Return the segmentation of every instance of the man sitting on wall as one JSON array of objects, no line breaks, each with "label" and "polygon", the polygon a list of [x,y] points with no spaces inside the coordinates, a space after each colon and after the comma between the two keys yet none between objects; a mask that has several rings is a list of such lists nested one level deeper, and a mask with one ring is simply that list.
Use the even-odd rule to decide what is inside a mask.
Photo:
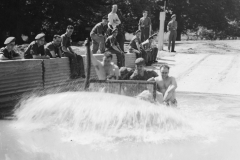
[{"label": "man sitting on wall", "polygon": [[80,77],[85,78],[85,74],[84,67],[83,59],[81,55],[77,55],[76,52],[75,54],[71,47],[71,36],[74,30],[74,27],[70,25],[68,27],[67,25],[66,33],[62,35],[61,36],[62,39],[61,48],[63,52],[63,56],[65,57],[69,57],[70,62],[71,74],[71,78],[76,78]]},{"label": "man sitting on wall", "polygon": [[123,63],[124,56],[124,52],[121,50],[119,45],[116,39],[117,33],[118,35],[118,31],[119,30],[115,29],[112,31],[112,35],[108,37],[105,44],[106,44],[107,51],[111,52],[112,54],[116,54],[117,58],[117,64],[119,68],[125,65]]},{"label": "man sitting on wall", "polygon": [[10,60],[21,59],[20,54],[16,53],[13,49],[15,45],[15,37],[9,37],[5,40],[4,45],[6,45],[6,47],[0,49],[0,60]]},{"label": "man sitting on wall", "polygon": [[91,61],[93,65],[94,66],[99,80],[115,80],[119,78],[119,69],[112,61],[112,54],[108,52],[105,53],[103,58],[102,62],[101,62],[94,57],[91,51],[90,50]]},{"label": "man sitting on wall", "polygon": [[136,54],[136,58],[138,58],[142,57],[145,61],[146,63],[147,61],[147,54],[144,49],[141,43],[141,31],[139,30],[138,29],[135,33],[135,37],[134,35],[130,42],[129,51],[130,53],[134,53]]},{"label": "man sitting on wall", "polygon": [[135,65],[135,70],[133,74],[131,75],[130,80],[149,80],[151,78],[157,77],[158,75],[155,71],[151,70],[149,70],[145,69],[145,60],[142,58],[138,58],[137,60],[136,58]]},{"label": "man sitting on wall", "polygon": [[24,54],[24,58],[27,59],[49,59],[50,57],[45,55],[44,45],[45,41],[45,34],[41,33],[42,34],[38,34],[35,38],[35,41],[31,42],[26,50]]},{"label": "man sitting on wall", "polygon": [[147,40],[142,43],[143,46],[145,51],[148,53],[148,65],[152,65],[150,64],[157,62],[156,60],[158,51],[158,47],[157,49],[156,45],[153,44],[154,41],[157,36],[157,34],[152,34],[154,35],[150,36]]},{"label": "man sitting on wall", "polygon": [[60,35],[54,35],[53,40],[53,41],[46,44],[45,47],[45,51],[47,55],[51,58],[57,58],[57,57],[61,58],[62,57],[61,53],[62,54],[60,49],[60,45],[62,40]]}]

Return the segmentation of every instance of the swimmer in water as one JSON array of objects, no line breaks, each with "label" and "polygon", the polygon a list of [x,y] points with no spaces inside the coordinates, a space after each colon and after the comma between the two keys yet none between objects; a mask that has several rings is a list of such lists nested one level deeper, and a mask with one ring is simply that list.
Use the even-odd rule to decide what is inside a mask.
[{"label": "swimmer in water", "polygon": [[177,83],[174,77],[168,76],[170,67],[167,65],[162,65],[160,68],[161,75],[157,77],[154,78],[155,82],[156,81],[159,92],[161,92],[163,96],[163,103],[168,106],[177,106],[177,103],[175,91],[177,87]]},{"label": "swimmer in water", "polygon": [[[176,81],[174,77],[168,76],[170,67],[166,65],[162,65],[160,68],[161,74],[160,76],[153,78],[151,78],[147,81],[154,81],[157,83],[157,87],[156,98],[155,102],[162,103],[166,105],[167,106],[171,106],[175,107],[177,106],[177,102],[175,92],[177,85]],[[153,102],[153,91],[152,87],[147,86],[148,90],[146,90],[141,93],[137,96],[137,98]]]},{"label": "swimmer in water", "polygon": [[97,60],[93,55],[91,51],[90,50],[91,59],[93,66],[94,66],[99,80],[117,80],[119,77],[119,70],[118,66],[113,63],[112,60],[113,55],[109,52],[105,52],[104,56],[102,61]]}]

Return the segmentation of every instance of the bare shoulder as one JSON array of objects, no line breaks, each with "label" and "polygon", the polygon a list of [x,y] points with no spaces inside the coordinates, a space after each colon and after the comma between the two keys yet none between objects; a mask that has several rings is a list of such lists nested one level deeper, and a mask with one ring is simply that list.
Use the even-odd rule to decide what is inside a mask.
[{"label": "bare shoulder", "polygon": [[156,82],[157,81],[162,81],[162,77],[160,76],[154,78]]},{"label": "bare shoulder", "polygon": [[171,77],[173,76],[169,77],[171,83],[176,83],[176,81],[175,77]]},{"label": "bare shoulder", "polygon": [[169,76],[171,77],[169,77],[171,81],[175,81],[175,77]]}]

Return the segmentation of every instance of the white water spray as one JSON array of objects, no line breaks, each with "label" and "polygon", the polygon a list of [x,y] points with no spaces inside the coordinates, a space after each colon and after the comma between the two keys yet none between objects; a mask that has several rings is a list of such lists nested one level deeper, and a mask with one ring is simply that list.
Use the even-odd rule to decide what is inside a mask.
[{"label": "white water spray", "polygon": [[25,100],[16,111],[15,114],[18,120],[15,126],[32,131],[45,129],[50,130],[60,130],[65,141],[74,140],[84,144],[104,142],[124,141],[151,142],[159,142],[164,140],[184,139],[190,136],[195,136],[199,131],[194,129],[194,124],[190,123],[189,119],[185,117],[179,109],[173,108],[168,108],[164,106],[154,104],[134,98],[106,93],[80,92],[65,92],[67,93],[52,94],[41,97],[35,97]]}]

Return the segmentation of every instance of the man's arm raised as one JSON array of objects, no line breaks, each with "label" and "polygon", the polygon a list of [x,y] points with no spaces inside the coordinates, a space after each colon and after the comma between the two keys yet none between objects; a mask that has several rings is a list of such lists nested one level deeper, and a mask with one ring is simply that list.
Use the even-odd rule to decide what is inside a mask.
[{"label": "man's arm raised", "polygon": [[[92,53],[90,49],[91,62],[94,67],[96,67],[102,64],[101,63],[101,62],[95,58],[95,55],[94,57]],[[87,42],[88,41],[85,41],[85,45]],[[86,51],[86,53],[87,53],[87,52]]]}]

